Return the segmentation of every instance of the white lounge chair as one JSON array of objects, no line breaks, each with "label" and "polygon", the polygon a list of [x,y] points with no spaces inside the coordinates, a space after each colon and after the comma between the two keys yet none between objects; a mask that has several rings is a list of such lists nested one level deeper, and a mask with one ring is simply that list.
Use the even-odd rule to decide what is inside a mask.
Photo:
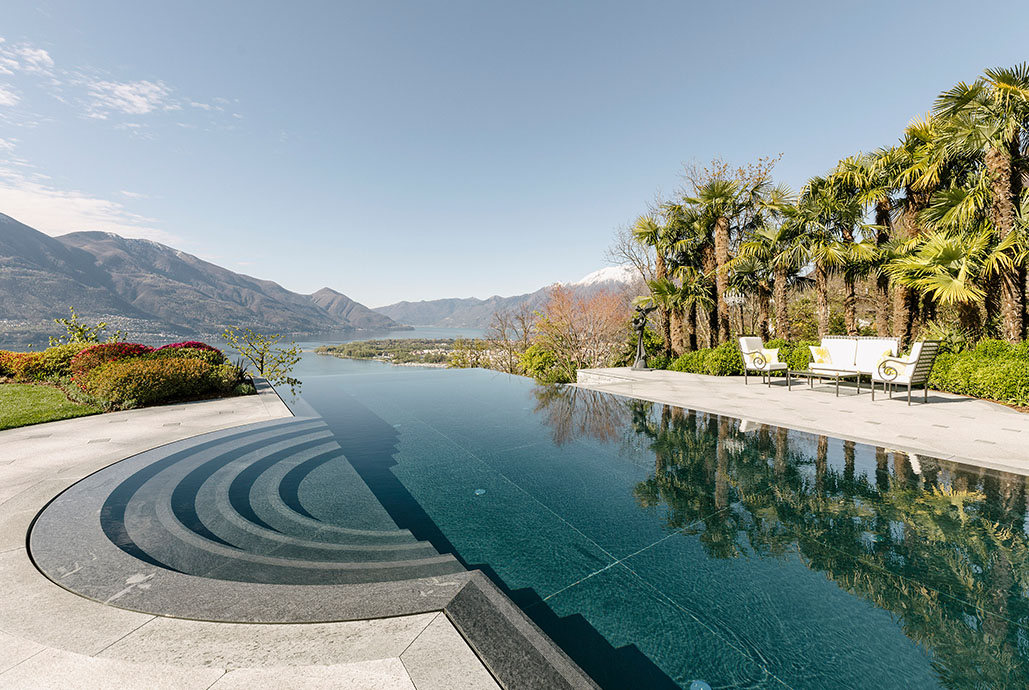
[{"label": "white lounge chair", "polygon": [[927,402],[928,380],[940,347],[940,341],[918,341],[912,347],[911,354],[907,357],[886,357],[881,360],[872,375],[872,399],[875,400],[875,386],[877,382],[883,383],[884,390],[888,388],[891,399],[894,385],[907,387],[907,401],[910,406],[912,387],[923,387],[923,402]]},{"label": "white lounge chair", "polygon": [[766,376],[769,387],[771,383],[770,373],[774,371],[786,371],[788,381],[789,375],[788,364],[778,362],[778,349],[765,349],[762,340],[757,337],[740,337],[739,342],[744,364],[745,385],[748,383],[748,371],[756,371],[760,373],[764,383]]}]

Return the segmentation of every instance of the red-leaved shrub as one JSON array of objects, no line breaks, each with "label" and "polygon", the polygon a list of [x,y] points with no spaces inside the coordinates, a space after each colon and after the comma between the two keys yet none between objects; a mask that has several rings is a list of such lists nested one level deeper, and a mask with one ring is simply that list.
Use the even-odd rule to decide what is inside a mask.
[{"label": "red-leaved shrub", "polygon": [[153,348],[143,344],[133,343],[114,342],[112,343],[101,343],[87,347],[73,357],[70,363],[70,369],[73,380],[85,389],[85,378],[90,371],[103,364],[125,358],[143,355],[153,352]]},{"label": "red-leaved shrub", "polygon": [[182,342],[169,344],[157,348],[157,351],[180,348],[187,348],[201,350],[206,350],[221,353],[221,351],[205,343],[198,341],[186,341]]}]

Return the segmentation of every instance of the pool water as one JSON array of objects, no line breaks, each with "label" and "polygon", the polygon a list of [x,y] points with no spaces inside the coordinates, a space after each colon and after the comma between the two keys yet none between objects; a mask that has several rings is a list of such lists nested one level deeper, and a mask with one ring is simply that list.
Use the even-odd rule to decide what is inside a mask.
[{"label": "pool water", "polygon": [[304,382],[298,399],[282,394],[299,413],[313,410],[325,420],[347,460],[399,527],[488,575],[603,688],[688,688],[699,679],[714,688],[1023,688],[1029,686],[1029,554],[1024,477],[570,387],[539,387],[526,379],[480,370],[448,370],[399,367],[307,354],[295,374]]}]

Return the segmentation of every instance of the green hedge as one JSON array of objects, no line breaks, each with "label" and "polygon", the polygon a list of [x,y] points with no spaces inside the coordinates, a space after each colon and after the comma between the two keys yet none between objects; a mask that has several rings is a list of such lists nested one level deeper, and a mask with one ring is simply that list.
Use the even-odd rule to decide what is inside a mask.
[{"label": "green hedge", "polygon": [[[708,348],[686,353],[677,358],[669,360],[661,356],[649,358],[648,365],[652,368],[718,376],[743,375],[743,360],[737,342],[729,342],[714,348]],[[779,348],[779,361],[789,364],[791,369],[806,369],[810,360],[810,345],[818,345],[818,341],[803,341],[792,343],[780,339],[767,342],[766,348],[772,349]]]},{"label": "green hedge", "polygon": [[974,349],[958,353],[944,353],[938,356],[930,378],[930,387],[934,389],[1022,406],[1029,405],[1029,341],[1014,345],[998,340],[983,340]]},{"label": "green hedge", "polygon": [[187,357],[164,357],[151,360],[144,355],[109,362],[92,369],[80,383],[86,392],[117,407],[129,407],[146,405],[207,394],[216,388],[216,373],[211,365],[201,360]]}]

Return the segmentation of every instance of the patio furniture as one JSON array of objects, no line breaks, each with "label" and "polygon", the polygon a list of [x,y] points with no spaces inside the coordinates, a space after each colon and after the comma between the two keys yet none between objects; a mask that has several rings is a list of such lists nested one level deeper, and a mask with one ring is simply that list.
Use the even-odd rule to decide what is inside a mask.
[{"label": "patio furniture", "polygon": [[812,354],[812,360],[808,367],[809,370],[848,371],[870,376],[876,369],[880,360],[885,356],[896,357],[899,344],[899,338],[862,337],[858,336],[824,336],[819,347],[810,347]]},{"label": "patio furniture", "polygon": [[940,347],[940,341],[917,341],[912,347],[911,355],[904,358],[894,357],[882,358],[872,376],[872,399],[875,399],[875,382],[882,382],[885,391],[889,386],[889,395],[891,399],[894,385],[907,386],[907,403],[911,405],[911,395],[912,387],[923,386],[923,402],[927,402],[928,380]]},{"label": "patio furniture", "polygon": [[833,379],[835,383],[835,391],[836,397],[839,397],[839,385],[841,380],[855,380],[857,385],[857,393],[859,396],[861,392],[860,383],[860,373],[855,371],[849,371],[838,369],[834,370],[832,369],[825,368],[816,370],[794,370],[788,373],[788,390],[792,390],[789,380],[790,376],[806,377],[809,382],[809,388],[813,388],[813,380],[816,378],[821,379],[826,378]]},{"label": "patio furniture", "polygon": [[760,373],[764,383],[766,376],[768,387],[771,383],[771,371],[785,371],[787,375],[787,385],[789,381],[789,370],[787,364],[778,362],[778,349],[764,349],[761,338],[755,337],[739,337],[739,344],[743,358],[745,383],[748,383],[748,371],[756,371]]}]

